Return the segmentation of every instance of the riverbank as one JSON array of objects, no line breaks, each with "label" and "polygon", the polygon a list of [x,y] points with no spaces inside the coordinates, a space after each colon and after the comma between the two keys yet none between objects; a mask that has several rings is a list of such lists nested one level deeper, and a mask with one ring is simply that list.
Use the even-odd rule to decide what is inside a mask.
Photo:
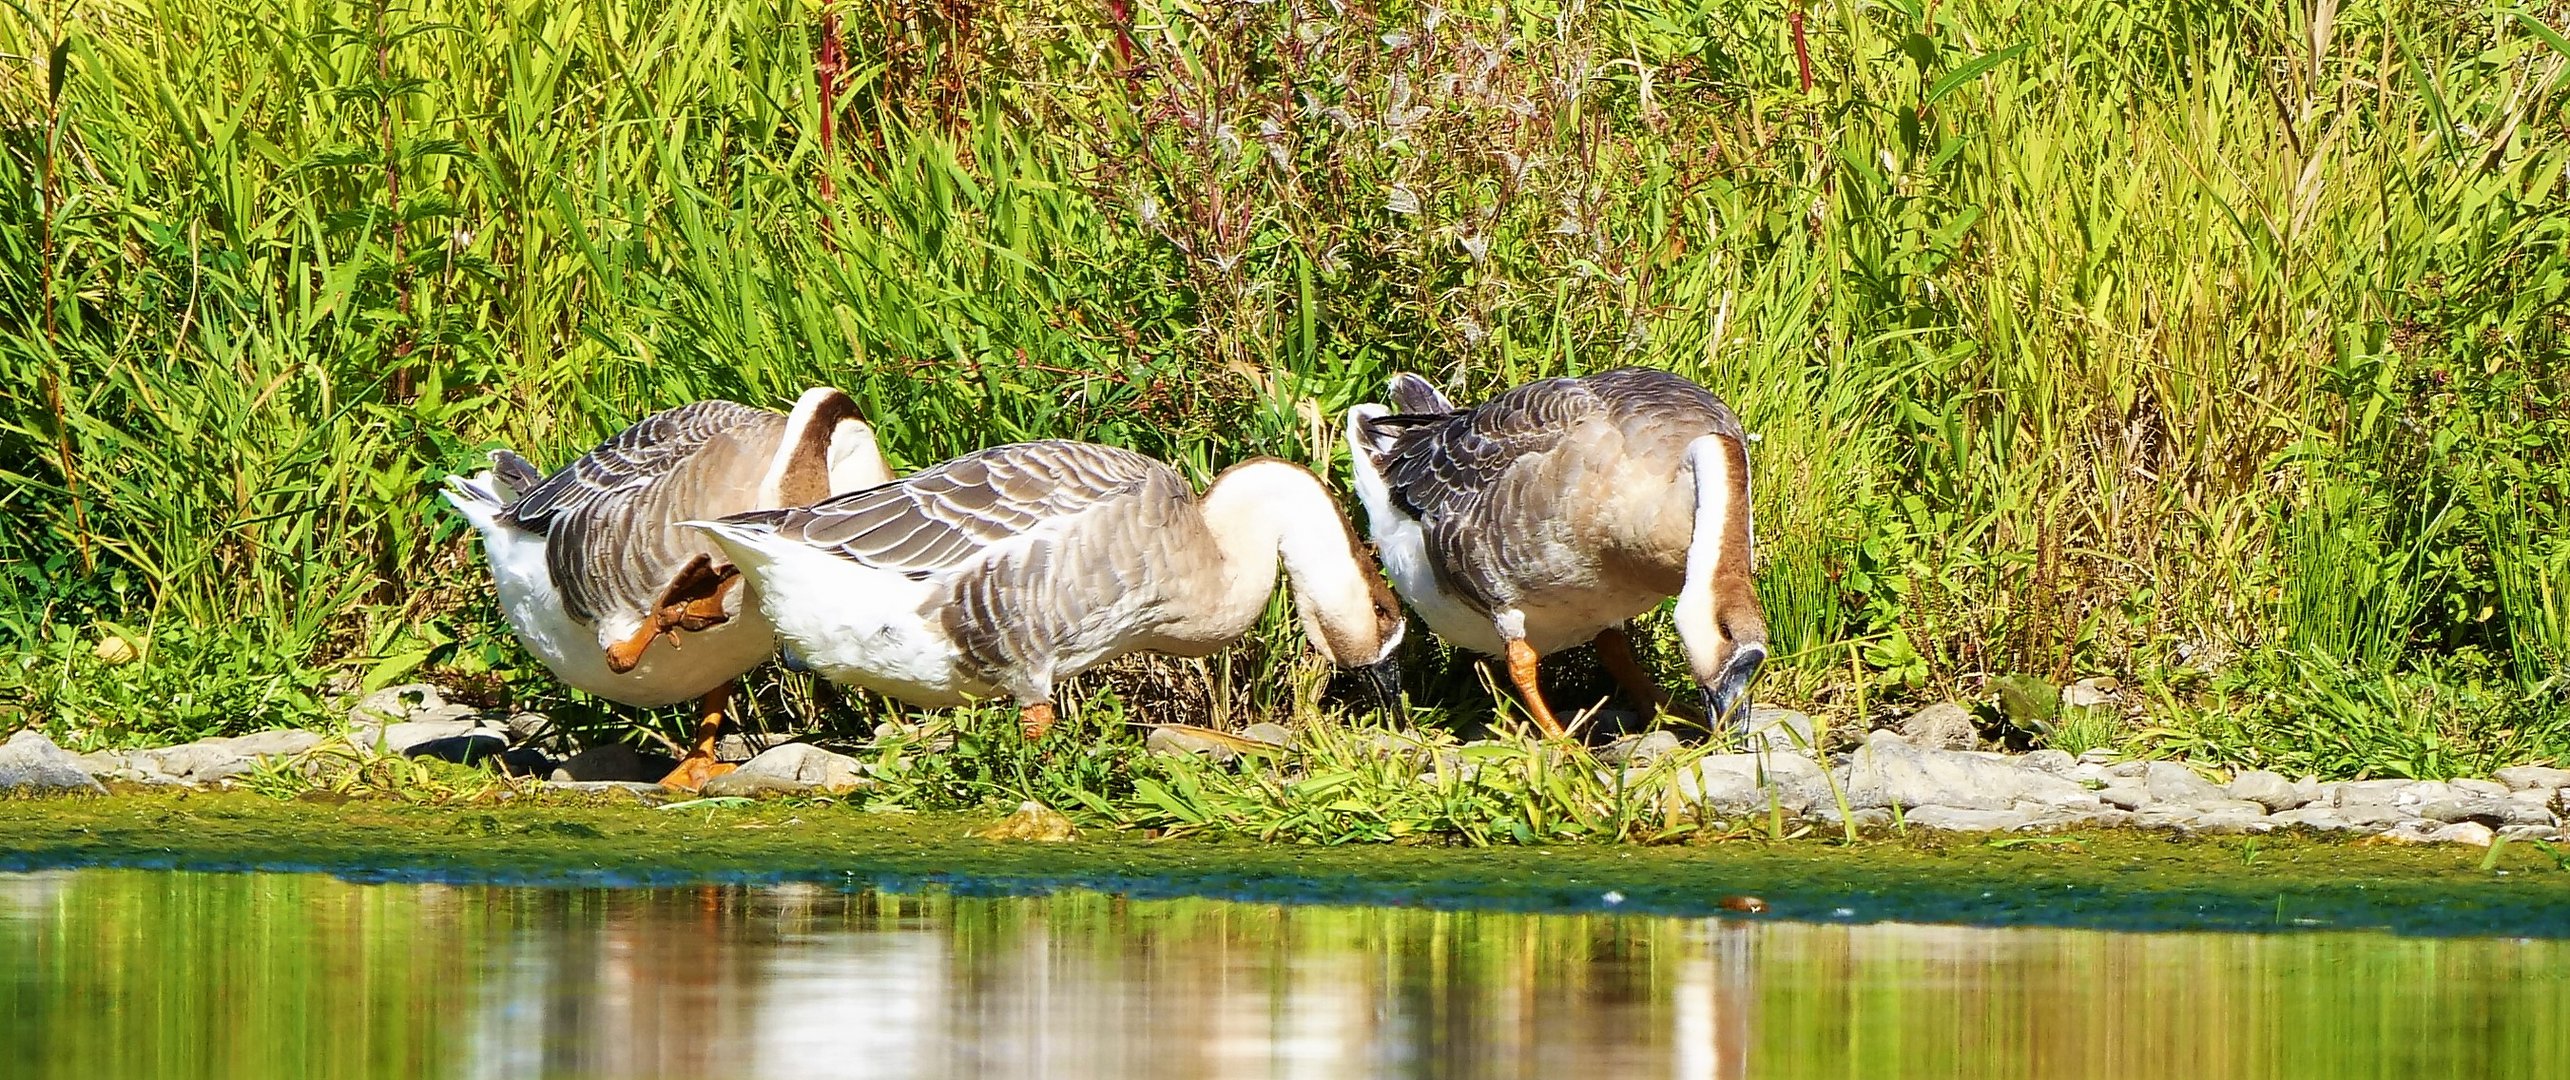
[{"label": "riverbank", "polygon": [[164,793],[0,803],[0,871],[90,866],[322,872],[360,880],[563,885],[803,882],[903,890],[935,885],[972,893],[1040,893],[1075,887],[1140,897],[1189,895],[1257,901],[1561,912],[1602,911],[1848,922],[1894,921],[2169,930],[2382,929],[2405,934],[2570,937],[2570,871],[2531,844],[2497,850],[2380,844],[2304,835],[2207,838],[2096,830],[2035,838],[1960,836],[1920,831],[1847,845],[1815,838],[1638,847],[1582,844],[1519,848],[1264,845],[1097,830],[1064,844],[983,839],[997,814],[867,814],[829,800],[701,801],[653,809],[618,796],[548,792],[492,806],[435,807],[375,802],[281,802],[245,793]]}]

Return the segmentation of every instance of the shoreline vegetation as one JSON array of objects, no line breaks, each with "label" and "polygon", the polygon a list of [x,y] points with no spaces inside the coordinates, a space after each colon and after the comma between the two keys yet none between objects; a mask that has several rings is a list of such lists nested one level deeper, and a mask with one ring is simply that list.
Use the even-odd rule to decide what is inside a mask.
[{"label": "shoreline vegetation", "polygon": [[480,807],[275,802],[243,793],[158,793],[103,800],[16,801],[0,824],[0,871],[78,867],[327,872],[358,880],[585,886],[797,881],[898,891],[945,887],[985,895],[1092,889],[1137,897],[1188,895],[1289,903],[1390,904],[1448,909],[1613,912],[1837,922],[1913,921],[1992,925],[2278,932],[2369,929],[2421,935],[2485,934],[2495,924],[2520,937],[2570,937],[2570,911],[2552,858],[2520,845],[2493,863],[2474,850],[2351,843],[2310,837],[2230,837],[2172,841],[2120,833],[2068,834],[2040,844],[1934,834],[1868,842],[1858,860],[1836,846],[1794,841],[1646,851],[1582,844],[1477,850],[1284,847],[1110,833],[1063,845],[981,839],[987,815],[856,813],[815,800],[734,804],[713,800],[649,810],[619,797],[548,794],[496,814]]},{"label": "shoreline vegetation", "polygon": [[[1638,364],[1681,372],[1722,394],[1754,434],[1760,592],[1776,647],[1754,698],[1811,714],[1824,753],[1952,701],[1973,745],[2154,758],[2323,780],[2472,778],[2570,755],[2570,128],[2570,39],[2535,14],[2428,2],[2270,13],[2180,2],[2098,9],[1994,0],[1809,10],[1774,4],[936,6],[624,3],[572,6],[139,0],[0,11],[0,415],[0,731],[32,725],[74,751],[161,746],[280,728],[338,731],[348,697],[423,680],[488,716],[541,715],[550,737],[588,746],[683,732],[683,716],[609,708],[561,689],[510,640],[469,533],[432,490],[503,444],[555,466],[650,410],[715,395],[773,408],[809,384],[848,388],[904,470],[1000,441],[1063,435],[1130,447],[1202,478],[1257,453],[1319,464],[1345,490],[1339,418],[1409,370],[1471,401],[1530,378]],[[1129,662],[1071,684],[1062,749],[1028,748],[996,710],[911,711],[768,665],[749,677],[748,727],[882,747],[884,729],[918,731],[919,809],[1185,801],[1135,725],[1281,723],[1326,746],[1425,732],[1542,763],[1477,664],[1416,634],[1394,731],[1359,717],[1279,609],[1244,643],[1208,660]],[[1350,751],[1344,785],[1274,802],[1327,841],[1344,804],[1384,808],[1442,842],[1550,842],[1487,827],[1517,811],[1417,812],[1411,776]],[[1526,804],[1573,814],[1596,772],[1527,766]],[[1636,642],[1664,686],[1685,675],[1663,615]],[[1546,691],[1573,708],[1608,692],[1573,653]],[[1619,816],[1578,835],[1633,840]]]}]

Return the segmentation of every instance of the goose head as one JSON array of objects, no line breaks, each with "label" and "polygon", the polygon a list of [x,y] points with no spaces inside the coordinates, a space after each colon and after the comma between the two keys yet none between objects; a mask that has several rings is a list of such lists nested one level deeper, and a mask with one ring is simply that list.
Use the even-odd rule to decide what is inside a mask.
[{"label": "goose head", "polygon": [[874,430],[864,420],[856,401],[844,392],[832,387],[815,387],[804,391],[789,415],[785,431],[760,487],[761,507],[791,507],[809,505],[836,494],[890,482],[893,478],[880,452]]},{"label": "goose head", "polygon": [[[1218,476],[1203,500],[1208,523],[1219,536],[1274,536],[1272,551],[1282,557],[1299,624],[1311,645],[1334,665],[1364,673],[1372,690],[1387,701],[1397,697],[1396,651],[1405,637],[1406,617],[1383,578],[1370,547],[1360,541],[1339,502],[1310,469],[1270,457],[1236,465]],[[1250,540],[1243,554],[1253,558],[1258,541]]]}]

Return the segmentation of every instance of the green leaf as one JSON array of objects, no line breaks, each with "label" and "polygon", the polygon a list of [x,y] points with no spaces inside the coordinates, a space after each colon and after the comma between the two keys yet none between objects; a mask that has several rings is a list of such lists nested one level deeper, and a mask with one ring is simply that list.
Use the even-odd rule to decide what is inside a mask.
[{"label": "green leaf", "polygon": [[2026,43],[2015,45],[1988,53],[1969,61],[1936,80],[1924,96],[1922,104],[1933,105],[1956,90],[2021,54],[2031,46]]},{"label": "green leaf", "polygon": [[2565,39],[2562,35],[2531,15],[2521,12],[2510,12],[2509,16],[2531,33],[2565,56],[2570,56],[2570,39]]}]

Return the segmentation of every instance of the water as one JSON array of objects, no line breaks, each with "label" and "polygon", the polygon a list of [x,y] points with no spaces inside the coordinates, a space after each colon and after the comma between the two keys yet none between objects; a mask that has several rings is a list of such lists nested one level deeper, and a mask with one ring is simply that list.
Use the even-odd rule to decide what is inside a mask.
[{"label": "water", "polygon": [[352,883],[319,874],[220,874],[94,869],[0,875],[0,1076],[1130,1077],[1585,1076],[1714,1077],[2434,1077],[2559,1075],[2570,1061],[2570,941],[2398,937],[2376,933],[2180,934],[1587,915],[1539,915],[1121,898],[1092,892],[1002,898],[835,890],[809,885],[602,889]]}]

